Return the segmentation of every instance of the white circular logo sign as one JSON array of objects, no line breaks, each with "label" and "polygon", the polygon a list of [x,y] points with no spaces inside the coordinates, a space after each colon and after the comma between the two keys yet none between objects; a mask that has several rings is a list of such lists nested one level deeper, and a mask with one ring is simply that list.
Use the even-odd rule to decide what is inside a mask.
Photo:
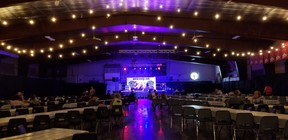
[{"label": "white circular logo sign", "polygon": [[193,72],[190,74],[190,78],[193,80],[197,80],[199,78],[199,74],[195,72]]}]

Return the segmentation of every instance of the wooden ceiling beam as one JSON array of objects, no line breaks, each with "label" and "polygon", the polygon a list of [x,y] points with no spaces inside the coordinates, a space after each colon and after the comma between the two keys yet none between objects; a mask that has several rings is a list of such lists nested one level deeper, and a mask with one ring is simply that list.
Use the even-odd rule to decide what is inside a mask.
[{"label": "wooden ceiling beam", "polygon": [[0,8],[5,7],[16,5],[22,4],[23,3],[30,2],[39,1],[37,0],[1,0],[0,4]]},{"label": "wooden ceiling beam", "polygon": [[[261,42],[261,41],[257,42],[253,41],[238,39],[235,40],[231,39],[221,39],[205,38],[205,36],[202,38],[198,38],[197,44],[189,37],[181,37],[181,35],[163,35],[155,41],[153,39],[155,36],[155,34],[147,34],[143,35],[139,34],[136,34],[138,37],[138,41],[135,41],[135,48],[140,49],[142,48],[137,48],[137,42],[161,42],[159,43],[165,42],[168,44],[176,45],[183,50],[184,49],[195,48],[199,47],[205,48],[207,43],[209,45],[209,49],[213,49],[215,50],[219,48],[223,50],[242,52],[251,51],[251,52],[269,48],[273,42],[265,41]],[[68,44],[68,39],[55,41],[56,42],[50,41],[39,43],[15,44],[19,49],[33,49],[38,52],[43,49],[47,52],[52,46],[54,51],[59,51],[59,52],[67,50],[79,49],[80,47],[83,49],[95,46],[96,45],[104,45],[105,41],[108,41],[109,43],[114,42],[132,41],[132,38],[135,34],[131,32],[131,33],[122,34],[118,34],[119,38],[117,40],[114,35],[105,35],[100,37],[101,41],[93,40],[92,37],[85,38],[81,38],[73,39],[73,44]],[[58,44],[63,44],[63,48],[61,49]],[[160,45],[160,49],[166,46]],[[159,48],[154,48],[157,49]]]},{"label": "wooden ceiling beam", "polygon": [[[190,30],[200,30],[207,31],[213,33],[236,35],[247,37],[262,39],[281,40],[286,40],[288,37],[288,29],[286,25],[282,24],[277,25],[273,24],[269,24],[269,20],[267,23],[247,23],[244,21],[240,22],[228,21],[222,21],[208,20],[193,18],[179,18],[163,17],[161,22],[157,22],[155,17],[151,16],[139,15],[121,15],[117,16],[114,16],[108,19],[105,17],[101,17],[85,19],[69,20],[63,21],[59,21],[56,23],[38,23],[34,26],[26,25],[21,25],[10,27],[5,27],[0,30],[0,41],[4,41],[22,38],[37,36],[54,35],[52,34],[63,33],[65,36],[65,33],[69,34],[69,32],[77,30],[91,30],[91,26],[94,25],[98,28],[119,25],[132,24],[141,25],[158,26],[169,27],[170,23],[174,25],[174,28],[178,28]],[[164,34],[163,32],[158,34]]]},{"label": "wooden ceiling beam", "polygon": [[[269,0],[231,0],[231,2],[239,3],[243,3],[254,4],[265,6],[272,6],[281,8],[288,9],[288,1],[283,0],[281,1],[277,1],[277,2]],[[221,0],[224,1],[230,1],[228,0]]]}]

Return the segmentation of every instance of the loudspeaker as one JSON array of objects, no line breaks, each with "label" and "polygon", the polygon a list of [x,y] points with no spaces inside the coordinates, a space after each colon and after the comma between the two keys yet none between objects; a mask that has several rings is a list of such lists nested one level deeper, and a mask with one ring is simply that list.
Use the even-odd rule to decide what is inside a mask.
[{"label": "loudspeaker", "polygon": [[118,82],[119,80],[119,78],[117,77],[112,77],[112,81],[114,82]]}]

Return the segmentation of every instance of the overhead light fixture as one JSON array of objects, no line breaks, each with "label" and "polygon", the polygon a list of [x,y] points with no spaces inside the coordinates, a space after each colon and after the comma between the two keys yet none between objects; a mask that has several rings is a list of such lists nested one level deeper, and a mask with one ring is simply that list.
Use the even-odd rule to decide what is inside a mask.
[{"label": "overhead light fixture", "polygon": [[169,28],[172,29],[175,27],[172,25],[170,25]]},{"label": "overhead light fixture", "polygon": [[194,16],[198,16],[198,12],[196,10],[194,13]]},{"label": "overhead light fixture", "polygon": [[179,13],[182,11],[180,10],[182,9],[178,8],[177,11]]},{"label": "overhead light fixture", "polygon": [[73,18],[71,19],[76,19],[77,16],[74,14],[73,13],[71,17]]},{"label": "overhead light fixture", "polygon": [[157,19],[159,22],[161,20],[161,16],[158,16]]},{"label": "overhead light fixture", "polygon": [[237,39],[241,36],[237,35],[233,37],[231,38],[233,39]]},{"label": "overhead light fixture", "polygon": [[31,19],[30,18],[29,23],[30,25],[34,25],[35,23],[35,21]]},{"label": "overhead light fixture", "polygon": [[90,13],[88,14],[93,14],[94,12],[93,8],[92,10],[91,8],[88,12]]},{"label": "overhead light fixture", "polygon": [[63,48],[63,44],[59,44],[59,48]]},{"label": "overhead light fixture", "polygon": [[51,20],[54,24],[57,20],[57,18],[55,17],[51,17]]},{"label": "overhead light fixture", "polygon": [[5,26],[9,25],[8,24],[8,22],[4,20],[3,22],[2,20],[2,24]]},{"label": "overhead light fixture", "polygon": [[69,43],[72,44],[73,44],[74,40],[73,39],[69,39]]},{"label": "overhead light fixture", "polygon": [[182,33],[182,37],[185,37],[186,35],[186,33]]},{"label": "overhead light fixture", "polygon": [[267,20],[267,16],[263,16],[262,19],[262,21],[266,21]]},{"label": "overhead light fixture", "polygon": [[236,19],[237,19],[239,22],[242,18],[239,14]]},{"label": "overhead light fixture", "polygon": [[44,36],[45,38],[51,41],[55,41],[55,39],[50,36]]},{"label": "overhead light fixture", "polygon": [[9,45],[5,48],[9,50],[13,47],[10,45]]},{"label": "overhead light fixture", "polygon": [[219,19],[220,17],[220,15],[219,14],[215,14],[214,18],[215,16],[215,19]]},{"label": "overhead light fixture", "polygon": [[84,37],[87,35],[85,33],[81,33],[81,37],[85,38]]}]

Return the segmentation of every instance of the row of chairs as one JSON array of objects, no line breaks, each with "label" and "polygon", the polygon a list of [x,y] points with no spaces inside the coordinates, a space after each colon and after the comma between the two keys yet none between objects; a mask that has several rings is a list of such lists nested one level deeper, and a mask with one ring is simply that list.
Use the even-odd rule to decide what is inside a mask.
[{"label": "row of chairs", "polygon": [[[98,107],[97,111],[96,111],[92,108],[85,108],[82,116],[79,111],[74,110],[76,111],[71,110],[66,113],[56,113],[53,120],[50,119],[49,115],[36,115],[34,119],[33,124],[32,131],[37,131],[52,128],[50,127],[63,128],[68,128],[72,127],[75,129],[81,129],[81,123],[85,123],[90,125],[88,129],[92,128],[96,126],[96,132],[98,132],[98,129],[102,122],[108,122],[109,124],[109,132],[111,128],[111,121],[110,116],[116,117],[119,118],[123,116],[122,106],[113,106],[111,112],[109,111],[107,107]],[[8,124],[7,131],[7,135],[10,136],[21,134],[25,133],[27,129],[27,122],[25,118],[12,118],[14,119],[10,119]]]},{"label": "row of chairs", "polygon": [[[16,108],[16,115],[22,115],[29,114],[29,109],[27,108]],[[60,108],[59,104],[57,107],[56,104],[48,104],[47,109],[47,111],[54,111],[62,109],[62,105]],[[32,113],[40,113],[45,112],[44,106],[33,106],[32,111]],[[8,110],[0,110],[0,118],[6,117],[10,117],[11,116],[11,112]],[[84,107],[86,107],[87,106],[85,102],[78,102],[77,104],[77,108]]]},{"label": "row of chairs", "polygon": [[[278,127],[279,121],[277,116],[265,116],[261,118],[259,126],[255,124],[253,115],[250,113],[238,113],[236,117],[236,121],[234,122],[232,121],[231,116],[229,111],[217,111],[215,114],[215,118],[212,117],[212,113],[210,109],[199,109],[197,115],[195,109],[191,107],[183,108],[180,106],[173,106],[171,116],[171,126],[172,128],[173,118],[180,117],[182,121],[181,122],[183,131],[186,125],[187,127],[187,120],[192,120],[194,126],[195,121],[196,127],[196,131],[197,137],[199,132],[199,127],[204,124],[210,124],[213,132],[214,139],[221,139],[221,131],[224,126],[229,129],[231,137],[233,134],[233,139],[235,140],[242,136],[242,137],[253,136],[253,135],[257,138],[270,137],[270,139],[275,139],[277,135],[279,138],[279,129]],[[288,139],[288,121],[283,132],[282,138]],[[248,134],[244,136],[243,134]],[[238,134],[240,133],[243,135]]]},{"label": "row of chairs", "polygon": [[[243,106],[243,110],[257,111],[264,112],[270,112],[269,107],[267,104],[262,104],[258,105],[257,109],[256,109],[254,104],[244,104]],[[285,111],[285,107],[282,105],[274,105],[272,108],[271,112],[274,113],[283,114],[287,113]]]}]

